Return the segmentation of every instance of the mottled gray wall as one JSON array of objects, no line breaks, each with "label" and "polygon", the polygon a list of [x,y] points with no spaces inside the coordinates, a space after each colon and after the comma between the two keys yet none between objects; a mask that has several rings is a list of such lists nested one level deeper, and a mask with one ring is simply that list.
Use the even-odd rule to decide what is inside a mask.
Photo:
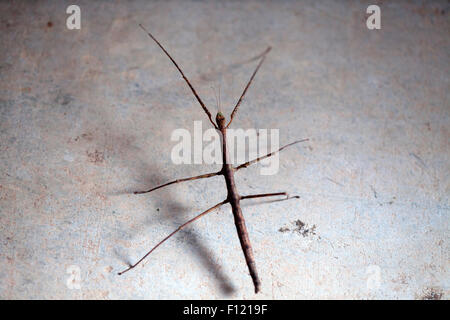
[{"label": "mottled gray wall", "polygon": [[[66,29],[66,1],[4,1],[0,5],[0,299],[29,298],[121,299],[196,298],[369,298],[448,298],[449,282],[448,269],[450,99],[449,90],[450,26],[448,2],[373,1],[381,6],[381,30],[367,30],[365,9],[373,2],[357,1],[254,2],[148,1],[76,1],[81,7],[81,31]],[[212,165],[174,165],[170,159],[172,131],[180,127],[192,131],[194,120],[202,120],[205,129],[209,123],[175,68],[139,27],[140,22],[150,29],[175,57],[215,115],[216,105],[212,87],[221,88],[222,110],[228,115],[256,64],[245,62],[269,46],[273,47],[243,103],[233,126],[237,128],[280,128],[280,145],[305,137],[311,141],[282,151],[278,175],[261,176],[257,165],[236,174],[238,188],[242,194],[283,191],[298,195],[301,199],[263,204],[253,200],[243,207],[262,283],[262,293],[255,297],[228,205],[200,220],[162,246],[141,266],[121,277],[116,274],[184,221],[225,198],[224,181],[219,177],[176,185],[139,197],[129,192],[172,180],[218,169]],[[67,283],[71,270],[80,270],[80,290]]]}]

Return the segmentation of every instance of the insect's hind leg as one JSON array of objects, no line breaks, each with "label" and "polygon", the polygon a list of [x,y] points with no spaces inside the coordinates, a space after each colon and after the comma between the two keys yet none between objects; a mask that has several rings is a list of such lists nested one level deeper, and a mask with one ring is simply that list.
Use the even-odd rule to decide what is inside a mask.
[{"label": "insect's hind leg", "polygon": [[123,271],[119,272],[118,275],[121,275],[136,267],[138,265],[149,255],[157,248],[167,240],[179,231],[181,230],[188,225],[193,222],[212,211],[217,208],[229,202],[228,200],[225,200],[221,202],[208,209],[180,226],[174,231],[167,236],[161,241],[157,244],[140,259],[140,260]]}]

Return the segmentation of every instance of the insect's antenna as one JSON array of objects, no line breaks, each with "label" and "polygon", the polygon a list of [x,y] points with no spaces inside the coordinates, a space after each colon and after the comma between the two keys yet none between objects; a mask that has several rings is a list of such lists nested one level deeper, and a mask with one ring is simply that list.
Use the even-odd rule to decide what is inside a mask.
[{"label": "insect's antenna", "polygon": [[218,110],[221,111],[221,96],[220,92],[221,94],[220,88],[221,88],[219,83],[219,89],[218,96],[219,94],[218,105]]},{"label": "insect's antenna", "polygon": [[270,45],[264,52],[260,55],[261,59],[251,77],[245,88],[231,114],[230,120],[226,127],[228,128],[228,127],[231,123],[239,107],[239,106],[243,99],[251,83],[257,72],[261,66],[264,61],[267,54],[271,49]]},{"label": "insect's antenna", "polygon": [[142,24],[138,25],[147,33],[149,37],[153,39],[156,43],[163,51],[172,62],[181,74],[183,78],[186,82],[190,88],[199,103],[208,117],[213,126],[217,129],[217,127],[214,122],[213,122],[211,113],[209,111],[197,93],[194,88],[181,69],[175,61],[160,43],[148,30],[144,28]]},{"label": "insect's antenna", "polygon": [[219,101],[217,96],[216,91],[214,86],[211,86],[211,88],[213,91],[216,101],[216,105],[218,110],[220,111],[219,108]]}]

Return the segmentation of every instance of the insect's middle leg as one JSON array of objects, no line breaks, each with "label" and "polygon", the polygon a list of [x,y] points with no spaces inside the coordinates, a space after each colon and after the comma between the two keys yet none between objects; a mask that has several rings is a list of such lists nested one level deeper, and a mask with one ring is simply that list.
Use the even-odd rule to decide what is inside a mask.
[{"label": "insect's middle leg", "polygon": [[158,189],[169,185],[186,181],[188,181],[200,179],[207,178],[222,174],[222,172],[220,171],[218,172],[210,173],[192,177],[180,179],[175,180],[156,187],[152,188],[148,190],[142,191],[135,191],[134,194],[142,194],[151,192]]},{"label": "insect's middle leg", "polygon": [[288,196],[290,195],[286,192],[280,192],[276,193],[272,193],[258,194],[251,195],[241,196],[241,200],[245,199],[258,198],[266,197],[281,196],[286,196],[286,198],[280,200],[285,200],[293,198],[301,198],[298,196]]}]

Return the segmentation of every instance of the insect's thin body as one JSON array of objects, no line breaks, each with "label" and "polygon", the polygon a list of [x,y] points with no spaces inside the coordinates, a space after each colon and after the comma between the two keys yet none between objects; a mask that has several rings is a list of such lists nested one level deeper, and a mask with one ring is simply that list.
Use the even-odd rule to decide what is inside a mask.
[{"label": "insect's thin body", "polygon": [[261,59],[251,77],[232,112],[230,117],[230,121],[226,125],[226,120],[222,113],[217,113],[215,123],[213,120],[211,114],[181,69],[175,61],[160,43],[141,25],[139,26],[152,38],[168,57],[179,71],[191,90],[197,100],[205,112],[214,128],[221,132],[222,140],[222,146],[223,166],[220,171],[182,179],[178,179],[153,188],[145,191],[138,191],[133,193],[138,194],[148,193],[171,184],[223,175],[225,180],[228,193],[226,199],[210,208],[183,224],[161,241],[143,256],[142,258],[125,270],[118,273],[120,275],[134,268],[139,264],[160,245],[186,226],[224,204],[229,203],[231,206],[238,235],[248,268],[253,281],[256,293],[260,292],[261,284],[256,269],[255,261],[244,218],[240,204],[240,200],[255,198],[279,196],[287,196],[283,200],[291,198],[298,198],[298,196],[290,197],[286,192],[282,192],[259,194],[240,196],[237,190],[234,178],[234,173],[238,170],[245,168],[254,163],[271,156],[287,147],[300,142],[308,140],[307,139],[296,141],[282,147],[278,150],[252,160],[235,167],[231,165],[227,148],[227,129],[231,123],[253,79],[271,48],[269,47],[260,55],[256,58]]},{"label": "insect's thin body", "polygon": [[237,190],[234,178],[235,169],[230,163],[229,155],[227,147],[227,139],[226,137],[227,129],[225,125],[225,119],[221,113],[218,113],[216,119],[220,131],[222,136],[222,149],[223,165],[222,169],[228,192],[227,199],[231,206],[235,224],[240,242],[250,274],[254,284],[256,294],[260,291],[261,284],[258,276],[253,252],[246,226],[245,221],[240,205],[240,200],[241,198]]}]

